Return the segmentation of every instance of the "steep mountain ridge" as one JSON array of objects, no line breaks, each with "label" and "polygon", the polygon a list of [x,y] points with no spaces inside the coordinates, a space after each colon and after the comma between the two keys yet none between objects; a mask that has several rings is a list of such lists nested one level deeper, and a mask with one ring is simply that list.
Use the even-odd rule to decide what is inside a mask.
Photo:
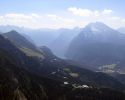
[{"label": "steep mountain ridge", "polygon": [[[71,43],[68,50],[67,49],[66,57],[69,59],[74,60],[80,63],[84,63],[92,67],[88,68],[94,70],[98,70],[104,66],[102,65],[109,65],[116,64],[117,68],[115,68],[118,72],[118,70],[123,70],[124,68],[125,62],[124,64],[125,56],[125,39],[125,35],[117,31],[112,29],[104,24],[99,22],[96,23],[92,23],[86,26],[79,35],[75,38],[74,39]],[[120,69],[119,68],[120,66]]]},{"label": "steep mountain ridge", "polygon": [[38,57],[43,58],[43,55],[41,51],[32,43],[23,36],[21,35],[17,32],[13,30],[14,31],[12,31],[5,33],[2,34],[5,38],[10,40],[13,44],[26,54],[29,56],[34,56]]}]

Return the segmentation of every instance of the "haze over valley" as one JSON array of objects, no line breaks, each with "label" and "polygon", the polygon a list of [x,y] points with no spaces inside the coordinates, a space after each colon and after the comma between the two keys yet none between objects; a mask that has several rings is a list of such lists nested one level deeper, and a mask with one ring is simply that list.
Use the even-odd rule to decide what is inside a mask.
[{"label": "haze over valley", "polygon": [[[83,0],[75,1],[77,0],[61,1],[56,0],[50,1],[51,0],[42,1],[44,0],[36,1],[31,0],[23,1],[25,0],[20,1],[16,0],[8,1],[1,1],[0,7],[5,10],[0,12],[0,100],[125,100],[125,15],[123,10],[125,1],[104,0],[100,1],[96,0]],[[115,7],[117,4],[117,8]]]}]

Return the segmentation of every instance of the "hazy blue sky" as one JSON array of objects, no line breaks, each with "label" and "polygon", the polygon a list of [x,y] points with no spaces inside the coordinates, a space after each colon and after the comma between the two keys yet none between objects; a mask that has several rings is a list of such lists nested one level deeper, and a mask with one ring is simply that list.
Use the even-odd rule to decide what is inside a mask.
[{"label": "hazy blue sky", "polygon": [[125,12],[124,14],[125,6],[125,0],[0,0],[0,25],[5,25],[9,24],[11,25],[15,25],[33,28],[60,28],[62,27],[71,28],[79,26],[79,27],[83,27],[87,24],[91,22],[100,21],[105,23],[112,27],[116,28],[119,27],[123,27],[125,24]]}]

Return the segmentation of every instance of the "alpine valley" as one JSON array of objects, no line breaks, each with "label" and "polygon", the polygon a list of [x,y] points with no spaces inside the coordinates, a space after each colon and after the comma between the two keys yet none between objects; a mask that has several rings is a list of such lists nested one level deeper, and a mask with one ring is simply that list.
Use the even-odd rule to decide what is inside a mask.
[{"label": "alpine valley", "polygon": [[[0,100],[125,100],[125,65],[125,34],[119,32],[100,22],[91,23],[84,28],[64,29],[53,30],[49,29],[33,30],[29,29],[25,29],[13,26],[0,26],[0,32],[1,30],[0,39]],[[50,34],[56,34],[50,39],[49,39]],[[46,31],[49,35],[44,34]],[[39,38],[42,37],[43,39]],[[39,36],[36,35],[39,34]]]}]

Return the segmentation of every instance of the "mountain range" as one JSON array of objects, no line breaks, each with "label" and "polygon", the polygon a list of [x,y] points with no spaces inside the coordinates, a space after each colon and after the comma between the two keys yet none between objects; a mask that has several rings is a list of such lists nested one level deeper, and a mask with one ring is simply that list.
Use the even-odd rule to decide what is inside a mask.
[{"label": "mountain range", "polygon": [[[0,37],[0,76],[2,80],[0,80],[0,90],[1,100],[42,100],[40,99],[49,100],[82,100],[82,98],[89,98],[86,100],[95,100],[95,95],[97,95],[96,99],[103,98],[108,95],[110,100],[114,98],[114,97],[121,100],[124,100],[125,97],[123,92],[125,88],[125,85],[115,78],[112,77],[106,74],[99,72],[95,72],[82,68],[81,67],[67,61],[59,58],[54,55],[49,48],[45,47],[46,46],[39,47],[35,45],[26,38],[17,32],[15,31],[9,31],[11,32],[3,33]],[[113,92],[109,96],[108,92]],[[86,65],[82,65],[82,67],[85,66]]]},{"label": "mountain range", "polygon": [[[124,62],[125,56],[124,58],[125,44],[124,46],[125,39],[125,35],[116,30],[115,30],[100,22],[91,23],[84,28],[83,29],[79,28],[72,29],[63,29],[58,31],[58,36],[54,37],[51,43],[47,45],[36,45],[36,43],[29,33],[25,35],[14,30],[7,32],[1,32],[0,39],[0,79],[1,77],[0,84],[0,99],[3,100],[63,100],[81,100],[85,99],[90,100],[124,100],[125,96],[124,89],[125,91],[124,68]],[[57,55],[64,58],[65,53],[65,59],[60,58],[55,55]],[[49,30],[50,34],[53,31]],[[52,50],[48,49],[49,46]]]},{"label": "mountain range", "polygon": [[[64,55],[72,39],[77,35],[78,35],[81,30],[80,28],[66,29],[63,28],[59,29],[31,29],[20,27],[8,25],[6,26],[0,26],[0,30],[1,34],[4,33],[10,32],[10,31],[14,30],[18,32],[23,36],[29,40],[31,42],[38,46],[46,46],[50,48],[55,55],[59,57],[64,58]],[[58,47],[59,45],[60,47],[60,48]]]}]

